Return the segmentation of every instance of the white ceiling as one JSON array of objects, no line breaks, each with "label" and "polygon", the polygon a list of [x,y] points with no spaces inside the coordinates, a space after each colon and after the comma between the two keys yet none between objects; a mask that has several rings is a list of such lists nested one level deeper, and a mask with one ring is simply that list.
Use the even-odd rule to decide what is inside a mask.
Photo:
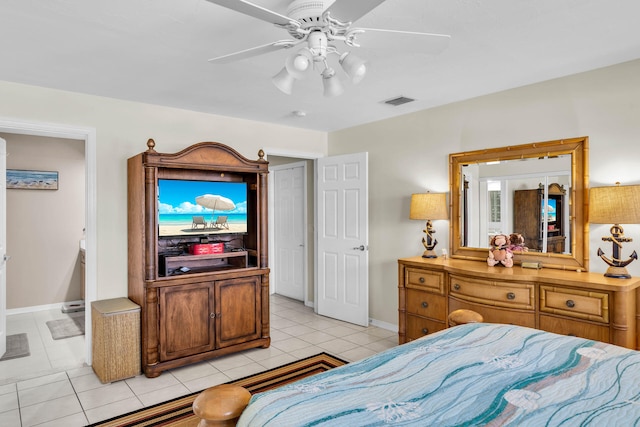
[{"label": "white ceiling", "polygon": [[[116,98],[322,131],[332,131],[482,95],[640,58],[640,2],[636,0],[387,0],[357,22],[355,26],[451,34],[450,46],[438,55],[421,54],[417,39],[390,36],[375,45],[349,49],[369,60],[367,77],[357,86],[345,81],[345,93],[335,98],[323,98],[320,75],[296,83],[293,95],[284,95],[270,81],[281,68],[290,51],[284,50],[224,65],[210,64],[207,59],[290,37],[287,32],[268,23],[201,0],[0,0],[0,80]],[[286,15],[288,0],[252,0],[259,5]],[[394,108],[381,102],[399,96],[413,97],[417,101]],[[305,111],[306,117],[296,117],[292,111]]]}]

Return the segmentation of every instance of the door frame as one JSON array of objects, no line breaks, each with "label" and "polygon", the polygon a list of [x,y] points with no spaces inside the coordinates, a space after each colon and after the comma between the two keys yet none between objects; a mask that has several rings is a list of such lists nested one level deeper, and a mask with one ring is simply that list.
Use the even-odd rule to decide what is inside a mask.
[{"label": "door frame", "polygon": [[[6,250],[7,233],[6,220],[6,181],[3,177],[0,186],[0,276],[0,357],[6,355],[7,343],[6,300],[6,262],[8,258]],[[6,175],[6,158],[7,154],[6,147],[6,140],[0,137],[0,176]]]},{"label": "door frame", "polygon": [[[303,198],[305,202],[303,207],[303,213],[305,220],[303,224],[303,297],[305,305],[313,305],[309,300],[308,283],[308,278],[309,266],[308,257],[309,253],[308,248],[308,224],[307,220],[308,214],[308,201],[309,197],[307,189],[308,184],[307,177],[308,172],[307,167],[307,162],[303,161],[298,161],[268,168],[271,171],[275,171],[301,167],[303,168]],[[275,220],[272,216],[275,211],[275,185],[273,185],[273,176],[270,172],[269,177],[269,195],[268,199],[269,203],[269,231],[275,230]],[[274,236],[270,235],[268,240],[269,244],[269,252],[271,256],[270,264],[275,267],[277,264],[277,251],[275,247],[275,240]],[[273,290],[275,294],[275,280]]]},{"label": "door frame", "polygon": [[[85,198],[86,202],[85,213],[85,301],[89,304],[85,304],[85,325],[91,325],[91,311],[89,307],[91,302],[96,300],[97,292],[97,188],[96,128],[74,126],[33,121],[26,121],[0,117],[0,132],[5,133],[81,140],[85,141]],[[92,366],[92,331],[89,326],[85,332],[85,357],[87,365]]]},{"label": "door frame", "polygon": [[[297,160],[314,160],[321,157],[326,157],[325,153],[303,152],[299,152],[288,150],[284,150],[277,148],[271,148],[265,147],[263,149],[265,153],[265,158],[268,162],[269,155],[287,158],[291,158],[293,163],[297,163]],[[274,220],[273,216],[274,208],[274,200],[273,185],[271,185],[271,178],[269,178],[268,195],[268,250],[271,255],[275,254],[274,247]],[[308,281],[304,292],[305,306],[313,307],[317,311],[316,303],[309,301]],[[308,277],[309,267],[309,262],[305,256],[305,269]],[[311,197],[315,198],[315,186],[311,195],[307,194],[307,198]],[[274,287],[270,286],[270,294],[274,294]],[[274,267],[271,258],[269,264],[271,269]],[[304,250],[308,252],[308,240]],[[313,285],[315,294],[316,285],[315,281]],[[270,275],[270,282],[273,272],[271,270]],[[307,231],[304,236],[308,236]]]}]

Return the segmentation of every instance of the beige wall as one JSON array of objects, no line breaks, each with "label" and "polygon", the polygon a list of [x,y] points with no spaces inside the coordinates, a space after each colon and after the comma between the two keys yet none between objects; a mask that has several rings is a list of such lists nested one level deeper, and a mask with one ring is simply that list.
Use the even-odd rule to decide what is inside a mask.
[{"label": "beige wall", "polygon": [[81,299],[81,272],[79,254],[79,244],[85,224],[85,162],[83,141],[10,134],[0,134],[7,142],[7,169],[59,171],[59,190],[31,190],[7,189],[7,253],[12,257],[7,266],[7,308],[11,309],[52,304]]},{"label": "beige wall", "polygon": [[[590,137],[590,184],[595,187],[615,182],[640,183],[640,143],[640,60],[629,63],[503,92],[328,134],[155,106],[0,82],[0,117],[91,127],[97,130],[97,174],[98,300],[127,295],[126,182],[126,159],[144,150],[148,137],[156,139],[158,152],[175,152],[197,141],[214,140],[231,145],[246,157],[255,158],[259,147],[269,147],[283,151],[338,154],[362,151],[369,151],[370,203],[370,314],[373,319],[397,324],[397,258],[420,254],[423,223],[408,219],[410,193],[426,190],[448,192],[448,153],[585,135]],[[593,225],[591,229],[590,270],[604,272],[604,264],[595,254],[598,246],[610,254],[610,247],[599,239],[608,233],[608,225]],[[436,221],[439,248],[448,247],[448,221]],[[626,226],[624,231],[635,240],[624,246],[623,257],[640,243],[638,226]],[[629,267],[630,273],[640,277],[640,261]]]},{"label": "beige wall", "polygon": [[[625,184],[640,184],[640,60],[620,65],[507,91],[329,134],[329,151],[331,155],[362,151],[369,151],[370,217],[370,313],[372,318],[397,324],[397,258],[420,255],[424,249],[421,244],[423,222],[408,220],[410,193],[427,191],[448,192],[448,153],[581,136],[590,136],[590,187],[608,185],[619,181]],[[601,242],[601,237],[609,234],[609,226],[593,224],[590,236],[590,271],[604,272],[606,265],[595,255],[599,246],[611,256],[611,243]],[[633,242],[623,246],[623,259],[640,246],[640,230],[638,226],[625,226],[625,234],[633,238]],[[448,221],[434,221],[439,248],[449,247]],[[628,269],[632,275],[640,276],[640,262],[635,261]]]},{"label": "beige wall", "polygon": [[[236,119],[208,114],[67,92],[5,82],[0,82],[0,117],[39,123],[49,123],[82,127],[95,128],[97,141],[97,299],[127,296],[127,190],[126,159],[145,150],[147,138],[155,138],[157,151],[167,153],[179,151],[194,143],[204,141],[215,141],[230,145],[247,158],[256,159],[259,148],[270,147],[275,150],[320,153],[326,153],[326,133]],[[212,103],[217,102],[212,95]]]}]

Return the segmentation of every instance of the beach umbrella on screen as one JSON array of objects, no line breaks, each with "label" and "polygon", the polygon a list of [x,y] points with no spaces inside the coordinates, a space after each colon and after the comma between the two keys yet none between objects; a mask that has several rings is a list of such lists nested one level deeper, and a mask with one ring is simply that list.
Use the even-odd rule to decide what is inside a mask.
[{"label": "beach umbrella on screen", "polygon": [[197,204],[205,208],[212,209],[212,221],[214,220],[213,216],[214,216],[216,210],[221,211],[229,211],[235,209],[236,207],[235,203],[230,199],[223,196],[218,195],[205,194],[195,198]]}]

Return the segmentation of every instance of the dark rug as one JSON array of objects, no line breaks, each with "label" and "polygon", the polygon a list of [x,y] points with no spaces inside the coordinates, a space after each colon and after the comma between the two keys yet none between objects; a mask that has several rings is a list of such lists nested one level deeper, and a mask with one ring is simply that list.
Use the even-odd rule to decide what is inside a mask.
[{"label": "dark rug", "polygon": [[50,331],[53,339],[56,340],[68,338],[85,334],[85,315],[83,311],[65,318],[45,322]]},{"label": "dark rug", "polygon": [[[200,392],[196,392],[186,396],[175,399],[91,425],[90,427],[168,426],[177,427],[197,426],[200,419],[193,414],[192,409],[193,402]],[[317,355],[234,381],[228,383],[243,386],[253,394],[275,388],[295,381],[349,363],[325,353]]]},{"label": "dark rug", "polygon": [[6,338],[6,352],[0,359],[2,361],[14,359],[23,357],[30,356],[30,351],[27,334],[25,333],[19,333],[21,334],[9,335]]}]

